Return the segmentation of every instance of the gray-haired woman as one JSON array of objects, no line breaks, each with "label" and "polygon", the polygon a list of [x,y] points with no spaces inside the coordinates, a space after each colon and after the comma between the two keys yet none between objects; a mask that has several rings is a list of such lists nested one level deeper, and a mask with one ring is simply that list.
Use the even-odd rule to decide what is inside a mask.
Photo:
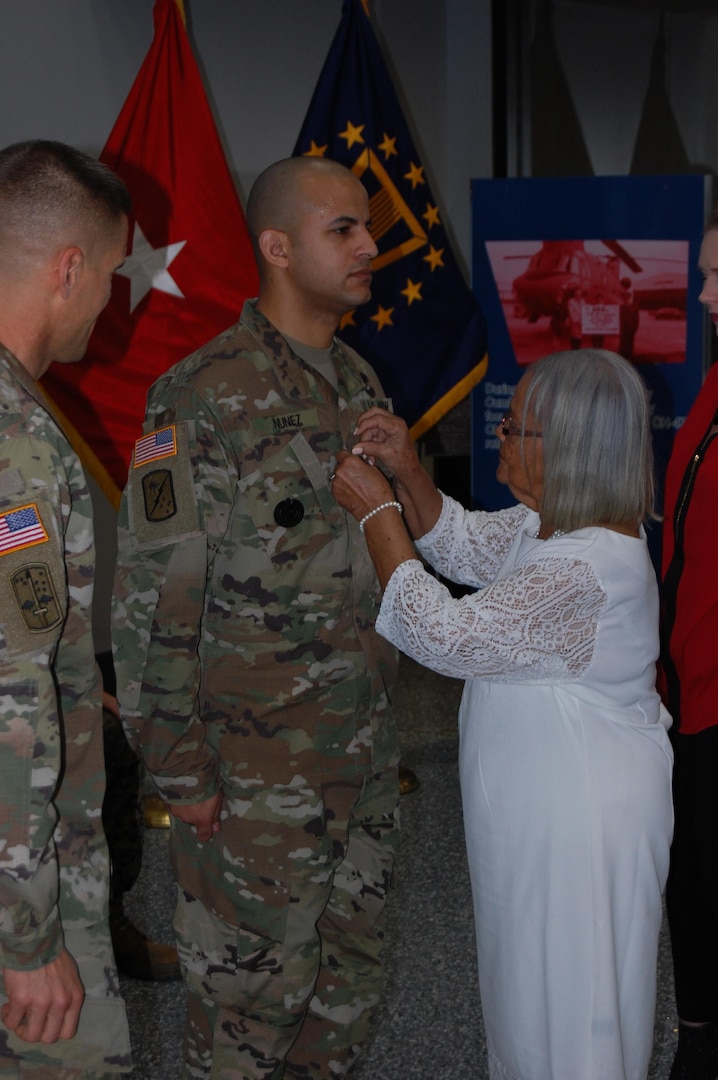
[{"label": "gray-haired woman", "polygon": [[[653,483],[648,404],[642,380],[620,356],[600,350],[557,353],[534,364],[522,378],[500,426],[499,479],[508,485],[519,504],[494,513],[470,512],[440,493],[420,465],[403,421],[375,408],[360,418],[353,453],[341,452],[332,489],[339,502],[359,520],[385,592],[377,629],[408,654],[435,671],[466,680],[460,715],[460,774],[477,935],[481,995],[492,1079],[516,1080],[645,1080],[651,1055],[658,937],[672,828],[670,720],[654,687],[658,649],[658,593],[642,525],[652,512]],[[402,521],[400,507],[420,554],[448,579],[478,588],[458,600],[424,568]],[[394,489],[373,462],[380,462],[394,477]]]}]

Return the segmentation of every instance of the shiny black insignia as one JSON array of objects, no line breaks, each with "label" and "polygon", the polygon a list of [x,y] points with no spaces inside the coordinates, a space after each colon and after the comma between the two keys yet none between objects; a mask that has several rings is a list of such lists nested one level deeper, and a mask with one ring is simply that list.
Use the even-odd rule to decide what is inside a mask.
[{"label": "shiny black insignia", "polygon": [[298,525],[304,517],[304,508],[301,502],[294,498],[287,498],[278,503],[274,511],[274,520],[278,525],[289,528]]},{"label": "shiny black insignia", "polygon": [[146,519],[151,522],[158,522],[167,520],[176,514],[177,508],[171,471],[167,469],[159,469],[143,475],[142,482]]},{"label": "shiny black insignia", "polygon": [[63,616],[49,568],[46,564],[35,564],[25,566],[13,573],[11,579],[20,612],[30,632],[42,632],[57,626],[62,620]]}]

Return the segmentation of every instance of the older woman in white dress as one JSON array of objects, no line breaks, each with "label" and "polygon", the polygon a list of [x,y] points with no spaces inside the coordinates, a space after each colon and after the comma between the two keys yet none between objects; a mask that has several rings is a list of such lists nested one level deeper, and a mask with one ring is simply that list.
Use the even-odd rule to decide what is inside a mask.
[{"label": "older woman in white dress", "polygon": [[[672,827],[670,721],[655,690],[655,663],[658,652],[658,593],[642,524],[652,512],[653,484],[648,405],[642,380],[628,362],[601,349],[557,353],[538,362],[523,376],[500,428],[499,476],[519,502],[502,512],[470,512],[439,492],[421,466],[402,420],[377,408],[360,418],[353,453],[341,452],[332,486],[336,499],[359,520],[385,591],[377,629],[406,653],[437,672],[466,679],[460,714],[460,776],[476,926],[480,987],[492,1080],[645,1080],[652,1049],[657,949]],[[477,588],[458,600],[425,568],[416,551],[445,578]],[[394,476],[392,487],[376,462]]]}]

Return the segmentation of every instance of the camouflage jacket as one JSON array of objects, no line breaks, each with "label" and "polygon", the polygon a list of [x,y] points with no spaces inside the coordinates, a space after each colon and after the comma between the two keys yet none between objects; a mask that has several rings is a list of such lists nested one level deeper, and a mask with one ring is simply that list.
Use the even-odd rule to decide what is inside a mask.
[{"label": "camouflage jacket", "polygon": [[389,699],[396,668],[396,653],[373,630],[381,594],[362,534],[332,497],[329,480],[339,448],[349,445],[358,414],[380,401],[381,389],[371,367],[337,340],[333,349],[340,393],[303,361],[249,301],[239,323],[165,374],[149,391],[145,436],[138,441],[120,515],[119,558],[115,585],[113,642],[125,727],[169,802],[200,801],[222,788],[230,797],[235,786],[286,782],[298,774],[312,781],[359,777],[397,761],[397,746]]},{"label": "camouflage jacket", "polygon": [[[0,968],[36,968],[52,961],[66,945],[78,963],[87,995],[78,1036],[64,1046],[64,1061],[105,1068],[110,1057],[121,1072],[130,1062],[123,1003],[118,996],[107,918],[109,859],[100,817],[105,783],[100,681],[94,658],[91,622],[94,555],[91,499],[80,463],[52,416],[39,387],[13,355],[0,344],[0,740]],[[28,1046],[0,1029],[0,1053],[52,1061],[53,1048]],[[101,1001],[101,1020],[95,1013],[93,999]]]}]

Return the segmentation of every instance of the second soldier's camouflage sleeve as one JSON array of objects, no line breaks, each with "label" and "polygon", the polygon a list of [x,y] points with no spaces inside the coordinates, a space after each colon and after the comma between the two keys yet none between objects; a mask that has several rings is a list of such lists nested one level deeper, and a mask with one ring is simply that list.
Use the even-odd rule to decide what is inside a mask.
[{"label": "second soldier's camouflage sleeve", "polygon": [[[56,959],[64,944],[57,903],[59,891],[58,868],[53,835],[58,818],[53,799],[61,768],[61,738],[57,691],[51,667],[67,610],[62,503],[65,514],[69,513],[68,493],[57,484],[66,467],[51,438],[35,438],[4,431],[3,452],[0,456],[0,526],[2,538],[0,588],[0,845],[0,961],[3,967],[34,968]],[[91,546],[91,528],[87,535]]]},{"label": "second soldier's camouflage sleeve", "polygon": [[206,582],[213,553],[225,528],[238,478],[230,453],[223,447],[221,426],[208,405],[190,391],[160,381],[150,393],[144,436],[138,441],[120,511],[118,542],[118,560],[113,599],[113,648],[118,685],[117,692],[128,737],[141,756],[163,796],[170,802],[197,802],[211,797],[219,789],[218,766],[214,751],[206,744],[200,710],[200,653]]}]

